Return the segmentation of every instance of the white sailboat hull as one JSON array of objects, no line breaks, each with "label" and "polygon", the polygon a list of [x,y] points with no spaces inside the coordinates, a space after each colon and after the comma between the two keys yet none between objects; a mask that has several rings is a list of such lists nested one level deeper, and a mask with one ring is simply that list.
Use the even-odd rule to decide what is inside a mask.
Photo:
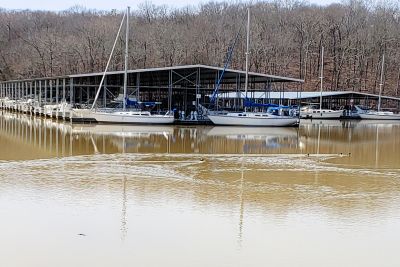
[{"label": "white sailboat hull", "polygon": [[361,119],[376,120],[400,120],[400,114],[395,114],[391,112],[368,112],[366,113],[359,113],[359,115]]},{"label": "white sailboat hull", "polygon": [[98,122],[107,123],[117,123],[140,124],[172,124],[174,121],[174,115],[155,115],[147,113],[124,111],[118,112],[99,112],[87,110],[74,110],[74,117],[89,119],[93,119]]},{"label": "white sailboat hull", "polygon": [[208,115],[208,118],[216,125],[220,125],[243,126],[255,126],[264,127],[268,126],[273,127],[294,126],[298,125],[298,119],[291,117],[276,116],[260,117],[242,117],[226,115]]},{"label": "white sailboat hull", "polygon": [[322,112],[319,111],[321,110],[311,110],[313,111],[300,112],[300,117],[304,119],[338,119],[343,115],[343,111],[341,110],[336,111],[332,110],[322,110]]}]

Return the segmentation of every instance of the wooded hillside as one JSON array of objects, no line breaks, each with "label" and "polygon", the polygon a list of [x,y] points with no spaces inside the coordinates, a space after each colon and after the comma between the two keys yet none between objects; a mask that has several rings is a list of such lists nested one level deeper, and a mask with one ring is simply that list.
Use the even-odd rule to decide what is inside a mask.
[{"label": "wooded hillside", "polygon": [[[385,54],[385,83],[384,90],[386,95],[399,95],[400,77],[400,10],[398,1],[382,4],[372,4],[368,1],[350,1],[323,7],[300,2],[261,2],[251,5],[251,71],[305,79],[304,90],[316,90],[318,86],[321,44],[325,47],[325,89],[330,90],[348,90],[377,92],[379,86],[380,66],[383,54]],[[93,11],[75,7],[63,12],[20,11],[0,10],[0,78],[4,80],[103,71],[122,17],[120,12]],[[133,10],[131,20],[130,69],[188,64],[223,65],[227,49],[240,29],[240,37],[234,52],[231,68],[244,69],[245,43],[246,4],[234,3],[209,3],[198,6],[179,9],[170,9],[164,6],[156,6],[146,1],[138,10]],[[123,69],[124,36],[122,33],[110,70]]]}]

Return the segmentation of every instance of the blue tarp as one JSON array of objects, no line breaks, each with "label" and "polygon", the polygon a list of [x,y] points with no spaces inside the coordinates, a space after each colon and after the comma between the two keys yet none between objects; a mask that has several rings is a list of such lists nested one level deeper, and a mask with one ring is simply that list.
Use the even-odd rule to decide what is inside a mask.
[{"label": "blue tarp", "polygon": [[157,105],[158,104],[162,104],[159,102],[139,102],[135,100],[131,100],[128,98],[126,98],[126,106],[129,107],[138,107],[140,105],[147,107],[153,107]]},{"label": "blue tarp", "polygon": [[260,103],[256,103],[247,99],[245,99],[244,102],[244,106],[247,107],[264,107],[266,108],[273,107],[280,108],[278,107],[283,107],[285,106],[281,106],[277,104],[273,104],[269,103],[265,104]]}]

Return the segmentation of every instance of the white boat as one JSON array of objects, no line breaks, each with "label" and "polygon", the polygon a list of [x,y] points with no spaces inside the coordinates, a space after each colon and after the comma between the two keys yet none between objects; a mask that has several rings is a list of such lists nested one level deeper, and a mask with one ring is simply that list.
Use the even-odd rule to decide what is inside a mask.
[{"label": "white boat", "polygon": [[66,101],[60,102],[62,103],[51,105],[44,105],[43,108],[44,115],[51,117],[56,117],[61,116],[64,118],[68,118],[70,117],[70,113],[72,110],[72,105],[66,102]]},{"label": "white boat", "polygon": [[[263,127],[270,126],[297,126],[299,122],[298,118],[294,116],[286,116],[279,114],[275,115],[271,113],[267,112],[248,112],[245,108],[245,112],[240,112],[214,113],[208,114],[208,118],[216,125],[224,125],[247,126],[259,126]],[[250,20],[250,9],[248,9],[247,24],[246,51],[246,62],[245,85],[245,95],[247,100],[248,82],[249,55],[249,42]],[[217,92],[218,88],[218,83],[213,95]]]},{"label": "white boat", "polygon": [[396,114],[392,112],[386,111],[369,111],[365,113],[360,113],[359,116],[361,119],[376,120],[400,120],[400,114]]},{"label": "white boat", "polygon": [[54,116],[55,116],[58,109],[58,105],[54,104],[56,105],[44,105],[43,108],[43,112],[45,116],[53,117],[53,113],[54,111]]},{"label": "white boat", "polygon": [[97,122],[108,123],[121,123],[144,124],[172,124],[174,121],[174,115],[164,114],[166,115],[152,114],[147,111],[136,111],[109,109],[105,109],[93,111],[89,109],[73,109],[73,117],[83,118],[96,120]]},{"label": "white boat", "polygon": [[400,114],[396,114],[392,112],[388,111],[381,111],[381,99],[383,83],[384,64],[384,60],[385,58],[383,54],[382,59],[381,77],[380,80],[380,89],[378,103],[378,110],[376,111],[364,109],[361,113],[358,109],[358,114],[361,119],[376,120],[400,120]]},{"label": "white boat", "polygon": [[[126,108],[127,96],[127,73],[128,63],[129,19],[130,7],[128,7],[126,12],[123,17],[108,61],[104,72],[91,109],[73,109],[73,117],[76,117],[84,119],[92,119],[98,122],[109,123],[122,123],[145,124],[170,124],[174,122],[174,116],[168,112],[165,115],[153,114],[148,111],[136,110],[131,110]],[[101,90],[107,70],[113,54],[114,49],[118,39],[125,18],[126,16],[126,26],[125,55],[124,74],[123,107],[121,110],[117,109],[103,108],[105,109],[96,109],[95,106]]]},{"label": "white boat", "polygon": [[231,113],[221,114],[208,115],[208,117],[215,125],[248,126],[275,126],[279,127],[286,126],[297,126],[299,122],[298,118],[289,116],[285,116],[273,115],[268,113],[254,112],[240,112],[236,113],[232,112]]},{"label": "white boat", "polygon": [[320,81],[320,100],[319,107],[315,105],[309,105],[301,108],[300,111],[300,117],[304,119],[339,119],[344,113],[344,111],[342,110],[323,109],[322,106],[323,102],[322,99],[323,83],[324,61],[324,47],[322,47],[321,50],[321,60]]},{"label": "white boat", "polygon": [[19,103],[19,110],[23,112],[23,113],[27,113],[30,112],[32,103],[34,101],[31,99],[26,99],[28,100],[24,100]]},{"label": "white boat", "polygon": [[10,99],[7,98],[4,102],[4,104],[5,108],[10,109],[14,109],[16,105],[16,100]]},{"label": "white boat", "polygon": [[343,114],[343,110],[342,110],[321,109],[316,106],[310,105],[311,106],[302,107],[300,110],[300,117],[304,119],[339,119]]}]

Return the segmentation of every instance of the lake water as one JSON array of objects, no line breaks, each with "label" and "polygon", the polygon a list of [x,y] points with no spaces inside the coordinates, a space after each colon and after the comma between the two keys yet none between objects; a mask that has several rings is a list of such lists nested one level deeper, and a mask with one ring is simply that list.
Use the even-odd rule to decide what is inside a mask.
[{"label": "lake water", "polygon": [[297,128],[186,127],[158,126],[78,125],[0,111],[0,266],[227,266],[400,266],[399,246],[400,242],[400,124],[395,122],[382,123],[363,121],[305,121]]}]

